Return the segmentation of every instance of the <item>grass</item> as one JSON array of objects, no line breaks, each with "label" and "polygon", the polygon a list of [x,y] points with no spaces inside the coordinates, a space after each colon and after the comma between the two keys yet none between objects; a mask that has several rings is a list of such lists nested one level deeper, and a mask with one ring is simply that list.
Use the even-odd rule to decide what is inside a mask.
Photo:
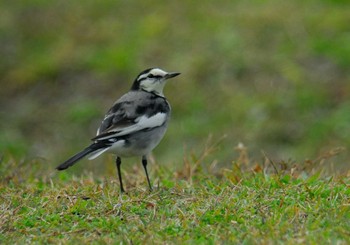
[{"label": "grass", "polygon": [[[30,0],[0,2],[0,85],[0,243],[119,243],[268,243],[315,243],[350,244],[349,228],[350,90],[350,65],[349,4],[345,0],[301,1],[256,0],[167,2],[158,0],[146,1],[76,1],[54,2]],[[154,162],[150,166],[155,192],[146,191],[146,180],[140,164],[128,168],[128,159],[123,165],[123,174],[128,194],[120,195],[114,164],[104,164],[113,161],[111,157],[101,158],[91,162],[86,161],[61,174],[53,170],[56,165],[88,144],[108,107],[129,88],[134,77],[143,69],[156,66],[182,73],[176,82],[167,84],[165,93],[173,108],[172,119],[166,136],[154,153],[161,165]],[[201,151],[208,134],[215,138],[225,134],[218,151],[206,146],[202,154],[188,153]],[[251,150],[248,157],[245,145]]]},{"label": "grass", "polygon": [[[3,173],[4,178],[1,182],[0,242],[4,244],[23,243],[99,243],[103,244],[118,243],[191,244],[195,243],[206,244],[233,243],[258,244],[264,243],[315,244],[320,241],[330,244],[346,244],[350,242],[350,179],[348,175],[330,177],[321,171],[317,170],[318,162],[310,162],[297,165],[285,162],[275,163],[266,158],[264,164],[249,163],[245,150],[241,150],[240,157],[230,168],[219,168],[215,161],[207,168],[201,164],[209,154],[205,152],[198,157],[193,156],[185,160],[183,166],[173,171],[166,167],[153,165],[151,174],[155,189],[151,194],[146,188],[146,181],[140,165],[123,173],[126,180],[127,194],[120,195],[117,179],[113,176],[99,178],[87,173],[75,176],[67,172],[48,174],[38,178],[42,164],[38,161],[31,162],[34,170],[28,172],[25,167]],[[11,169],[13,162],[9,159],[2,163]]]}]

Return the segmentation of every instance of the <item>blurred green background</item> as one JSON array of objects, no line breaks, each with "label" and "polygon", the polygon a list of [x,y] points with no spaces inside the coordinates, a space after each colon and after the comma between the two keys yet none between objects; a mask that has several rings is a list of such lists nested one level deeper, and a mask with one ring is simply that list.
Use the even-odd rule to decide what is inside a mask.
[{"label": "blurred green background", "polygon": [[[223,165],[228,164],[239,155],[234,149],[240,141],[247,147],[251,157],[260,160],[262,150],[274,159],[290,159],[301,161],[307,158],[315,158],[337,147],[344,147],[345,151],[334,161],[343,166],[348,167],[350,139],[350,5],[348,0],[243,1],[126,1],[114,0],[58,1],[36,0],[16,1],[2,0],[0,7],[0,154],[17,158],[45,158],[50,169],[89,143],[109,106],[121,95],[126,92],[139,72],[150,67],[159,67],[169,71],[179,71],[182,75],[168,83],[165,92],[173,108],[172,120],[165,138],[155,151],[157,162],[172,165],[182,164],[184,158],[192,152],[201,152],[210,134],[214,141],[226,135],[213,157]],[[107,168],[106,160],[112,161],[112,157],[106,156],[94,161],[80,163],[76,170],[86,166],[92,170],[102,165]]]}]

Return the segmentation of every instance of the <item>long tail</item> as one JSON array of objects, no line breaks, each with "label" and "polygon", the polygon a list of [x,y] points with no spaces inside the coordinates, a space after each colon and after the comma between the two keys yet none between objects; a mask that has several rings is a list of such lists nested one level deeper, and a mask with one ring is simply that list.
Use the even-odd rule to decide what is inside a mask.
[{"label": "long tail", "polygon": [[58,170],[64,170],[72,166],[77,162],[87,155],[94,152],[99,152],[103,153],[104,151],[102,150],[106,149],[107,150],[106,146],[104,143],[100,142],[96,143],[94,143],[89,146],[80,152],[76,154],[61,164],[57,167],[55,168]]}]

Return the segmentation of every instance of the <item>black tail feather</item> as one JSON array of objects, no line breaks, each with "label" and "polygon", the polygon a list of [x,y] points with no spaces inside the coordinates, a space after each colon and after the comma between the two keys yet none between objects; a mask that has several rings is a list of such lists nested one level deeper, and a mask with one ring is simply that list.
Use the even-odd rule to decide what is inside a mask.
[{"label": "black tail feather", "polygon": [[76,154],[61,164],[57,167],[55,168],[58,170],[64,170],[72,166],[77,162],[87,155],[93,152],[110,146],[111,144],[111,142],[107,141],[98,141],[93,143],[82,151]]},{"label": "black tail feather", "polygon": [[82,151],[76,154],[61,164],[57,167],[55,168],[58,170],[64,170],[75,164],[77,162],[90,153],[96,150],[97,149],[94,149],[90,146],[89,146]]}]

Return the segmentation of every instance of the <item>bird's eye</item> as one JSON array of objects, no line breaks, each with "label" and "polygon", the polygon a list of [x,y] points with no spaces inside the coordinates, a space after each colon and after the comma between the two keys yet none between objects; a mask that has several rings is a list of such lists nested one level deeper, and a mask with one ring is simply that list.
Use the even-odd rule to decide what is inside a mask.
[{"label": "bird's eye", "polygon": [[150,74],[146,77],[150,78],[154,78],[155,76],[152,74]]}]

